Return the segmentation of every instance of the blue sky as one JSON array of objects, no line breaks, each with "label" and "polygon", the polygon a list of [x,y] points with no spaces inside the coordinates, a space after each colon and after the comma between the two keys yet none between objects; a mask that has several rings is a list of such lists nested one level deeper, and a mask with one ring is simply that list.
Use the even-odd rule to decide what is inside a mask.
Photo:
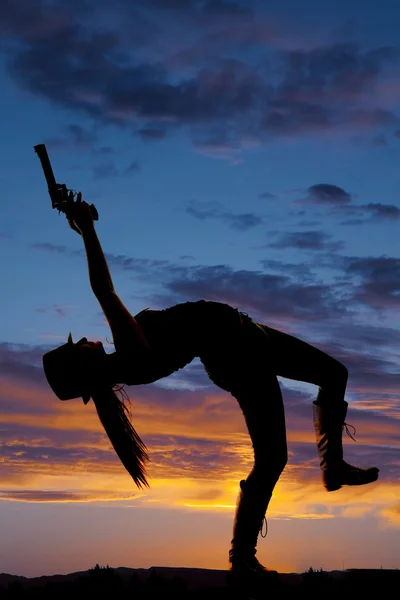
[{"label": "blue sky", "polygon": [[349,366],[349,421],[357,427],[357,443],[345,440],[347,459],[360,466],[378,465],[381,480],[365,488],[326,494],[321,485],[312,424],[311,403],[317,391],[313,386],[281,379],[288,426],[289,462],[275,492],[269,513],[269,536],[260,543],[259,560],[280,571],[298,571],[312,567],[399,567],[399,395],[398,391],[400,266],[399,216],[400,95],[398,29],[400,11],[395,1],[318,3],[169,0],[77,2],[13,0],[0,6],[1,164],[0,239],[2,292],[0,296],[0,517],[7,545],[0,549],[0,571],[32,576],[90,568],[96,562],[145,568],[155,564],[226,568],[238,483],[251,467],[251,448],[243,420],[234,399],[211,384],[197,359],[182,371],[152,385],[128,388],[134,423],[150,450],[151,491],[139,494],[112,451],[91,405],[59,402],[49,390],[41,368],[41,354],[72,336],[100,340],[110,352],[111,333],[90,288],[82,240],[52,207],[34,144],[46,143],[57,181],[81,192],[100,212],[96,228],[108,260],[116,291],[133,314],[146,307],[159,308],[202,298],[226,302],[249,313],[253,318],[314,343]]}]

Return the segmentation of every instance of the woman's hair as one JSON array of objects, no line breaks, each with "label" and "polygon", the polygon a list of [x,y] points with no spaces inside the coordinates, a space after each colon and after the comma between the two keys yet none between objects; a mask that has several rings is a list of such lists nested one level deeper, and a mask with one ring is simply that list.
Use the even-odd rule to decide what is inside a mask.
[{"label": "woman's hair", "polygon": [[[74,344],[70,332],[67,343],[44,354],[43,359],[43,367],[48,383],[57,397],[61,400],[67,400],[82,397],[85,406],[92,397],[102,425],[123,465],[130,474],[138,487],[149,486],[146,478],[145,465],[148,460],[147,449],[130,422],[130,412],[124,403],[116,396],[116,391],[122,392],[129,403],[129,399],[123,388],[108,380],[103,364],[82,356],[78,349],[78,344]],[[97,358],[98,354],[91,354]]]},{"label": "woman's hair", "polygon": [[135,483],[139,488],[146,487],[150,487],[147,481],[145,464],[149,459],[147,452],[147,448],[133,427],[130,420],[130,412],[127,406],[116,396],[116,391],[123,393],[128,400],[128,396],[121,386],[117,386],[114,391],[114,386],[105,386],[100,389],[92,390],[90,394],[95,405],[98,416],[111,443],[122,463],[133,479]]}]

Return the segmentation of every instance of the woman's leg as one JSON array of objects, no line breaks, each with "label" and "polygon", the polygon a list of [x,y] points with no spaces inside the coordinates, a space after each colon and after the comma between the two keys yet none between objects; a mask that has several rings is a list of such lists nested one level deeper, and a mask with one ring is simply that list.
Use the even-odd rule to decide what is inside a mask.
[{"label": "woman's leg", "polygon": [[343,364],[329,355],[313,346],[295,337],[272,328],[259,324],[268,335],[271,349],[270,355],[276,375],[291,379],[305,382],[316,385],[320,388],[316,401],[317,405],[328,405],[341,404],[344,400],[348,377],[348,370]]},{"label": "woman's leg", "polygon": [[233,388],[231,392],[238,401],[244,415],[254,452],[254,462],[253,467],[246,480],[240,482],[241,489],[236,510],[233,531],[232,547],[229,554],[232,565],[232,571],[241,575],[261,572],[266,570],[255,558],[257,541],[274,488],[287,462],[287,450],[285,416],[281,392],[278,380],[274,375],[267,375],[261,381],[259,371],[254,377],[247,380],[246,385]]},{"label": "woman's leg", "polygon": [[270,343],[270,351],[276,375],[313,384],[319,386],[317,398],[313,405],[314,426],[316,432],[318,453],[321,460],[320,466],[323,472],[323,483],[328,492],[339,489],[344,485],[363,485],[377,480],[379,471],[377,468],[361,469],[347,464],[343,459],[342,434],[348,404],[344,400],[348,376],[348,370],[342,363],[311,345],[285,333],[259,324],[268,335]]}]

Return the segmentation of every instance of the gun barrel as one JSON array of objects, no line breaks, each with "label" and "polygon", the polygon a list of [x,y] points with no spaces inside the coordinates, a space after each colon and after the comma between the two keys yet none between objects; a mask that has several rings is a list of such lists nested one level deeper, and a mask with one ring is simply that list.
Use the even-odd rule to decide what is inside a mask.
[{"label": "gun barrel", "polygon": [[57,187],[57,185],[52,168],[45,144],[40,144],[33,147],[36,153],[37,153],[40,160],[49,189]]},{"label": "gun barrel", "polygon": [[[39,144],[34,146],[34,150],[38,154],[46,180],[48,186],[48,190],[52,203],[53,208],[57,208],[61,212],[67,214],[69,208],[74,202],[74,195],[73,190],[68,190],[65,184],[58,184],[55,178],[45,144]],[[98,220],[98,212],[93,203],[90,206],[92,216],[94,220]]]}]

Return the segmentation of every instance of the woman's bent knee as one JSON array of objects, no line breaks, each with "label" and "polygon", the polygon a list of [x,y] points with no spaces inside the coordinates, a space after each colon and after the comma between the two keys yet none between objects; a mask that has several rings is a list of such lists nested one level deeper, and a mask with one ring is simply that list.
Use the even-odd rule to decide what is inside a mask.
[{"label": "woman's bent knee", "polygon": [[342,363],[336,359],[332,358],[328,368],[324,372],[320,374],[320,380],[318,383],[320,389],[333,391],[335,389],[343,390],[346,388],[349,375],[347,367]]},{"label": "woman's bent knee", "polygon": [[273,481],[277,481],[288,463],[288,456],[287,451],[281,452],[279,456],[268,453],[267,455],[264,454],[256,456],[253,469],[256,473],[257,477],[264,479],[267,477]]}]

